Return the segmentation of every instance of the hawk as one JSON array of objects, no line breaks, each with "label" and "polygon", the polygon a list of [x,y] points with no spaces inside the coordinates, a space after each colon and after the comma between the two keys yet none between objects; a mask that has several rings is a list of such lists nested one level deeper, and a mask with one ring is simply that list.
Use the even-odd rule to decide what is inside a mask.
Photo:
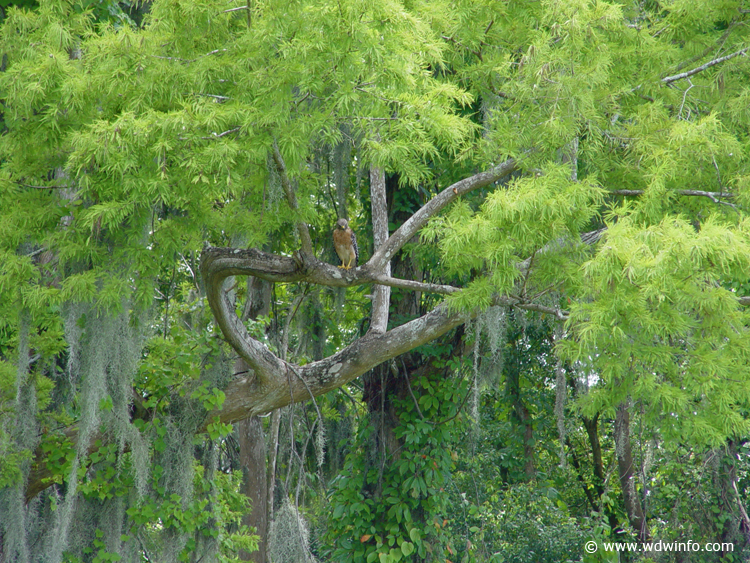
[{"label": "hawk", "polygon": [[358,258],[358,248],[355,234],[349,226],[347,219],[340,218],[333,232],[333,240],[335,249],[337,254],[343,263],[339,268],[350,270],[352,266],[356,267]]}]

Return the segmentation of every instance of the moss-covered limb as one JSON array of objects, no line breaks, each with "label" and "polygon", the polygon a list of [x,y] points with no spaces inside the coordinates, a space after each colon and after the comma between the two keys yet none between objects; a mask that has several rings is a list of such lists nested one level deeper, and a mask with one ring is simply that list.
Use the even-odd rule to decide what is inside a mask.
[{"label": "moss-covered limb", "polygon": [[234,379],[225,390],[226,399],[221,410],[210,413],[210,417],[219,416],[223,422],[236,421],[253,415],[264,414],[291,403],[304,401],[339,387],[385,361],[428,342],[461,324],[470,318],[469,314],[449,311],[447,307],[441,306],[423,316],[382,334],[369,333],[337,353],[325,359],[302,366],[297,366],[285,362],[283,368],[277,371],[249,374]]}]

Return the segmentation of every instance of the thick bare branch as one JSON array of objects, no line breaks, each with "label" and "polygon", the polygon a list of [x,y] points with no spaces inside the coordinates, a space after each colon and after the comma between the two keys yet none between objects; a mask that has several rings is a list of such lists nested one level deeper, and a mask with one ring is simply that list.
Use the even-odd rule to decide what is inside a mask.
[{"label": "thick bare branch", "polygon": [[[341,386],[383,362],[437,338],[471,318],[470,314],[450,311],[446,306],[440,306],[423,316],[384,333],[370,332],[333,356],[304,366],[296,366],[277,357],[263,345],[250,336],[229,302],[223,285],[226,278],[236,275],[254,275],[270,281],[283,282],[301,281],[311,275],[309,281],[322,280],[341,287],[362,283],[366,275],[346,273],[328,264],[314,263],[313,274],[305,273],[295,260],[255,250],[238,250],[219,248],[210,248],[203,252],[201,267],[209,301],[216,320],[227,340],[249,365],[251,370],[235,378],[225,390],[226,400],[221,410],[210,413],[206,420],[210,423],[217,415],[222,422],[228,423],[267,413],[291,403],[305,401]],[[53,472],[44,462],[45,454],[40,450],[35,453],[35,461],[25,489],[27,501],[51,485]],[[78,426],[72,426],[64,431],[65,438],[76,445],[79,437]],[[91,437],[88,447],[89,454],[97,449],[96,440],[107,440],[103,434],[96,433]],[[390,278],[379,281],[399,282]]]},{"label": "thick bare branch", "polygon": [[[297,385],[289,374],[296,371],[315,395],[340,386],[382,362],[436,337],[465,320],[469,316],[449,313],[443,308],[439,308],[421,318],[383,334],[370,333],[336,355],[312,364],[296,367],[275,356],[266,346],[251,337],[229,302],[223,287],[225,278],[234,275],[255,275],[271,281],[299,281],[306,279],[315,283],[325,282],[329,285],[347,286],[362,282],[368,277],[361,272],[352,274],[329,265],[315,261],[307,271],[295,260],[267,254],[257,250],[235,250],[209,248],[202,257],[201,269],[209,303],[219,326],[228,342],[247,362],[254,374],[238,380],[233,385],[246,386],[241,402],[245,411],[252,409],[247,415],[261,414],[290,402],[290,386],[302,401],[309,395],[305,385]],[[238,409],[224,405],[231,410]],[[233,394],[227,391],[228,398]]]},{"label": "thick bare branch", "polygon": [[283,384],[277,385],[271,384],[254,374],[248,374],[234,379],[225,390],[226,398],[222,410],[210,413],[210,419],[218,415],[223,422],[231,422],[255,415],[261,415],[294,402],[308,401],[311,395],[318,396],[343,385],[383,362],[431,341],[468,320],[472,316],[466,313],[451,312],[446,306],[440,306],[425,315],[382,334],[371,331],[336,354],[322,360],[301,366],[288,365],[288,371],[282,370],[271,379],[275,381],[283,380]]},{"label": "thick bare branch", "polygon": [[228,276],[232,275],[230,269],[224,269],[216,268],[217,261],[208,261],[209,265],[215,267],[210,269],[205,267],[207,261],[203,260],[201,267],[208,300],[216,320],[227,341],[248,364],[260,380],[272,385],[282,385],[284,381],[283,377],[287,369],[286,362],[277,357],[263,344],[251,337],[244,324],[235,312],[224,289],[224,282]]},{"label": "thick bare branch", "polygon": [[313,258],[304,261],[289,257],[280,256],[255,249],[241,249],[210,247],[203,251],[202,258],[203,275],[217,275],[220,271],[223,277],[234,275],[251,275],[271,282],[284,283],[306,282],[333,287],[350,287],[369,283],[373,283],[431,293],[447,294],[459,290],[454,287],[445,285],[424,283],[393,278],[375,270],[368,264],[349,270],[343,270],[332,265]]},{"label": "thick bare branch", "polygon": [[455,183],[441,192],[416,212],[391,235],[384,245],[373,254],[367,265],[379,271],[419,230],[433,216],[460,196],[473,190],[486,186],[507,176],[517,169],[518,165],[517,161],[511,158],[487,171],[479,173]]}]

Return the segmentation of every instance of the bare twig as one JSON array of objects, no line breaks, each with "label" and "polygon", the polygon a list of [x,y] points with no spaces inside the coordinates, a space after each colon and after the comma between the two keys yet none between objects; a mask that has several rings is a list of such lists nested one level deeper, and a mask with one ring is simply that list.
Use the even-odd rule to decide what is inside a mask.
[{"label": "bare twig", "polygon": [[151,55],[151,57],[159,59],[168,60],[172,60],[181,62],[186,63],[190,63],[195,62],[205,57],[227,51],[227,48],[217,49],[199,56],[193,59],[186,59],[175,57],[160,56],[156,55]]},{"label": "bare twig", "polygon": [[400,119],[397,117],[382,117],[360,116],[342,116],[338,119],[345,120],[356,120],[379,121],[397,121]]},{"label": "bare twig", "polygon": [[227,96],[218,95],[203,93],[197,93],[193,95],[213,98],[217,100],[222,101],[230,100],[231,98]]},{"label": "bare twig", "polygon": [[[287,173],[286,165],[278,147],[278,144],[274,138],[272,156],[280,177],[283,190],[289,206],[296,214],[299,209],[295,193]],[[297,221],[296,225],[301,241],[302,249],[303,253],[310,257],[314,257],[311,238],[307,224],[302,221]]]},{"label": "bare twig", "polygon": [[721,173],[715,158],[712,154],[712,162],[716,171],[717,177],[717,181],[720,188],[723,192],[722,186]]},{"label": "bare twig", "polygon": [[299,307],[307,295],[307,289],[305,292],[297,296],[290,307],[290,312],[288,313],[283,326],[282,340],[280,352],[280,356],[282,360],[286,360],[288,353],[289,335],[291,322],[296,314]]},{"label": "bare twig", "polygon": [[[420,407],[411,387],[409,374],[404,365],[404,377],[406,381],[408,390],[411,397],[413,401],[415,407],[421,419],[431,423],[431,422],[426,420],[426,418],[422,412]],[[403,358],[402,360],[402,365],[404,363]]]},{"label": "bare twig", "polygon": [[531,301],[533,301],[543,296],[561,285],[562,285],[562,281],[557,283],[553,284],[542,290],[538,292],[528,299]]},{"label": "bare twig", "polygon": [[675,75],[662,78],[661,81],[666,84],[670,84],[676,81],[692,76],[709,68],[743,54],[750,50],[750,46],[725,56],[717,58],[691,70]]},{"label": "bare twig", "polygon": [[[675,193],[685,196],[695,196],[706,197],[717,203],[727,203],[725,202],[720,202],[718,198],[729,198],[734,197],[734,194],[721,192],[712,192],[697,190],[676,190]],[[645,190],[635,190],[624,189],[620,190],[612,190],[607,193],[613,195],[632,196],[644,195]]]},{"label": "bare twig", "polygon": [[534,249],[533,253],[529,260],[529,265],[526,271],[523,282],[521,293],[525,299],[527,293],[526,292],[527,285],[530,274],[533,267],[533,263],[538,249]]},{"label": "bare twig", "polygon": [[447,295],[461,290],[457,287],[446,285],[420,282],[392,277],[380,274],[372,275],[372,279],[381,285],[429,293],[442,294]]},{"label": "bare twig", "polygon": [[[683,94],[682,102],[678,113],[678,119],[682,118],[682,114],[688,92],[694,87],[694,84],[688,78],[689,86],[689,87],[685,89],[684,93]],[[688,113],[690,113],[690,110],[688,110]],[[689,119],[689,114],[688,117]]]},{"label": "bare twig", "polygon": [[183,262],[185,266],[189,272],[193,281],[193,283],[197,285],[195,273],[182,253],[178,253]]},{"label": "bare twig", "polygon": [[212,136],[201,137],[201,139],[207,140],[211,140],[220,138],[232,133],[238,132],[241,128],[239,126],[232,129],[223,132],[219,134],[213,133]]},{"label": "bare twig", "polygon": [[322,413],[315,398],[316,396],[312,391],[309,386],[307,382],[298,371],[293,364],[287,364],[289,368],[295,375],[303,384],[306,390],[307,390],[317,412],[321,426],[323,423],[323,418]]}]

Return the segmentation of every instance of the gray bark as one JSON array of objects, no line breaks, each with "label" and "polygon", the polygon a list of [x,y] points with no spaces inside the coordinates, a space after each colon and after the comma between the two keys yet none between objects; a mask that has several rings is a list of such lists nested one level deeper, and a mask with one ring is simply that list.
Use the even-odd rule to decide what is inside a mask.
[{"label": "gray bark", "polygon": [[257,551],[250,553],[241,552],[240,556],[242,560],[258,563],[267,563],[267,543],[269,518],[267,508],[266,458],[264,434],[260,417],[254,416],[239,422],[238,428],[240,449],[240,460],[244,475],[243,493],[252,500],[250,510],[242,517],[243,524],[255,529],[255,533],[260,537]]},{"label": "gray bark", "polygon": [[[242,522],[254,530],[260,538],[257,551],[251,553],[241,552],[240,559],[257,563],[266,563],[268,558],[267,550],[270,515],[268,511],[267,495],[265,441],[261,418],[255,416],[239,421],[238,427],[240,458],[244,481],[242,491],[251,501],[250,509],[243,517]],[[270,309],[271,284],[262,279],[250,277],[247,284],[247,297],[242,316],[242,320],[255,319],[259,316],[267,315]],[[236,373],[245,373],[249,368],[243,358],[236,362],[235,369]]]},{"label": "gray bark", "polygon": [[[388,240],[388,213],[386,195],[385,174],[383,169],[375,167],[370,170],[370,185],[374,243],[374,248],[376,252]],[[375,285],[374,292],[370,331],[381,334],[386,332],[389,318],[390,294],[390,287],[383,285]],[[389,260],[383,267],[384,274],[389,277],[391,273],[391,265]]]}]

